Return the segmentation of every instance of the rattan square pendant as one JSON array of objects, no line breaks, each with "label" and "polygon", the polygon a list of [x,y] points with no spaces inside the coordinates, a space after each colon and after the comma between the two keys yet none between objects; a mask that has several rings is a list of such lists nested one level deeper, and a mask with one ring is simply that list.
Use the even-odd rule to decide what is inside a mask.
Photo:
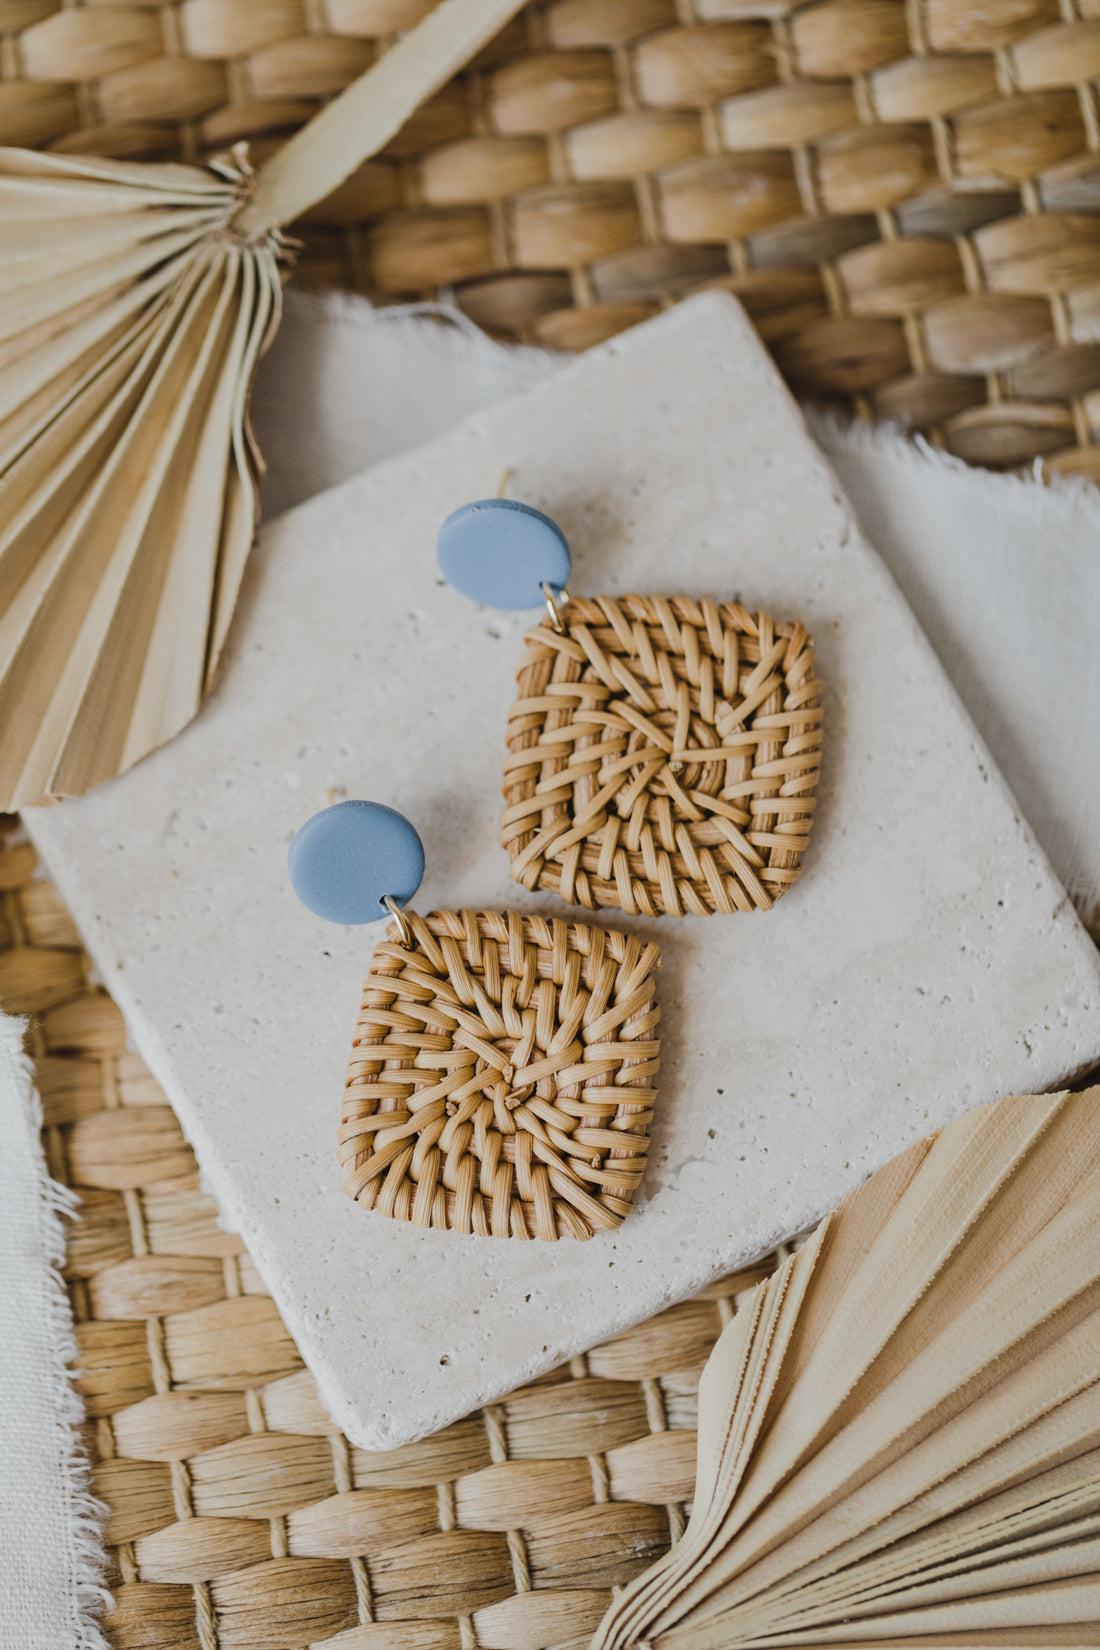
[{"label": "rattan square pendant", "polygon": [[820,683],[815,679],[813,641],[801,623],[782,623],[734,604],[673,597],[571,599],[558,610],[560,632],[548,621],[532,632],[518,677],[519,696],[509,717],[502,834],[514,878],[529,889],[546,889],[587,908],[616,907],[633,914],[708,914],[769,909],[798,878],[812,823],[821,744]]},{"label": "rattan square pendant", "polygon": [[495,1237],[584,1239],[618,1226],[628,1213],[646,1165],[659,1056],[653,975],[659,964],[659,946],[619,932],[511,912],[441,911],[422,917],[406,910],[410,944],[393,927],[374,953],[353,1043],[338,1148],[348,1194],[365,1207],[413,1224]]}]

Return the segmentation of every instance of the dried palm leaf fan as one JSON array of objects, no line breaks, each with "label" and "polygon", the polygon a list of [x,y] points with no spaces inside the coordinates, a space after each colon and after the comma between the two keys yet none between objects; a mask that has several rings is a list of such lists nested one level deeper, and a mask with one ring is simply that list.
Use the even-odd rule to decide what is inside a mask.
[{"label": "dried palm leaf fan", "polygon": [[616,1599],[593,1641],[593,1650],[731,1650],[751,1646],[907,1647],[1096,1645],[1100,1606],[1100,1088],[1084,1094],[1019,1098],[978,1109],[886,1165],[761,1288],[720,1337],[701,1381],[696,1494],[690,1525],[680,1543]]},{"label": "dried palm leaf fan", "polygon": [[263,466],[249,434],[247,407],[254,367],[279,322],[281,227],[330,193],[519,10],[520,0],[446,0],[253,176],[239,152],[207,168],[109,162],[0,148],[0,810],[76,795],[124,770],[186,726],[209,688],[222,651],[256,521],[256,488]]}]

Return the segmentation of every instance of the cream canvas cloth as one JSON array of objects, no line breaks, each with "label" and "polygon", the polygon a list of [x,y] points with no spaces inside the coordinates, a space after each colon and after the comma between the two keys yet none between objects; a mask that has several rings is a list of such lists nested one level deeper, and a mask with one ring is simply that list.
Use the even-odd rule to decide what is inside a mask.
[{"label": "cream canvas cloth", "polygon": [[108,1650],[95,1618],[105,1594],[102,1588],[101,1511],[88,1492],[88,1466],[77,1433],[83,1410],[68,1369],[76,1356],[69,1305],[60,1271],[65,1249],[64,1217],[73,1214],[76,1200],[49,1178],[40,1142],[41,1112],[22,1044],[24,1022],[0,1015],[0,1383],[0,1643],[4,1650]]},{"label": "cream canvas cloth", "polygon": [[[812,426],[868,532],[910,601],[1056,869],[1095,933],[1100,913],[1100,655],[1093,639],[1100,602],[1100,491],[1082,486],[1048,487],[968,469],[886,430],[868,431],[823,419]],[[94,1621],[101,1569],[97,1519],[75,1433],[81,1412],[65,1367],[74,1353],[71,1324],[59,1272],[68,1194],[50,1183],[37,1139],[39,1116],[15,1021],[0,1019],[0,1268],[0,1642],[6,1650],[99,1650],[104,1642]],[[459,318],[419,310],[375,311],[356,299],[290,294],[285,324],[262,370],[254,402],[255,423],[269,466],[264,512],[270,516],[554,370],[559,362],[543,352],[497,346]]]}]

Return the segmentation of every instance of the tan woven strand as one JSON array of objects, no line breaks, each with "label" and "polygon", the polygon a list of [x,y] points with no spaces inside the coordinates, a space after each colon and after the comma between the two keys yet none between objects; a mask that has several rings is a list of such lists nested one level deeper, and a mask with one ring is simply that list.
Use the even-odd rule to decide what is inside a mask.
[{"label": "tan woven strand", "polygon": [[630,596],[570,601],[561,611],[562,633],[546,623],[532,632],[518,678],[519,695],[509,718],[502,835],[516,881],[590,908],[611,906],[647,916],[767,911],[797,879],[811,830],[820,757],[822,711],[811,637],[800,623],[782,623],[733,603]]},{"label": "tan woven strand", "polygon": [[338,1144],[346,1191],[364,1207],[422,1226],[504,1238],[586,1238],[622,1223],[645,1170],[659,1056],[653,974],[659,963],[658,945],[619,933],[525,914],[467,911],[405,914],[413,941],[406,947],[394,924],[373,957],[351,1055]]}]

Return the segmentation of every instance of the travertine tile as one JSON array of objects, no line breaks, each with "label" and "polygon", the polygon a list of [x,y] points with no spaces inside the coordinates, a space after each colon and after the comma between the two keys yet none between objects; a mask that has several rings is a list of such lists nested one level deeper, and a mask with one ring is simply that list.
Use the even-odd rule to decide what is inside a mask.
[{"label": "travertine tile", "polygon": [[[385,1448],[437,1427],[634,1322],[808,1224],[904,1144],[980,1100],[1055,1085],[1100,1056],[1100,963],[890,577],[866,544],[787,394],[732,300],[713,294],[685,304],[434,441],[314,500],[267,528],[250,570],[221,687],[193,727],[122,780],[29,822],[144,1055],[170,1094],[229,1220],[242,1231],[341,1425],[365,1448]],[[827,710],[820,809],[802,880],[768,915],[615,921],[660,939],[663,1064],[648,1172],[634,1213],[615,1234],[550,1246],[423,1231],[366,1213],[343,1197],[335,1143],[344,1066],[376,929],[331,929],[299,907],[284,876],[285,847],[297,826],[335,792],[387,801],[414,819],[428,847],[428,872],[416,907],[567,909],[512,884],[497,836],[505,724],[522,647],[523,618],[476,611],[437,579],[433,550],[437,522],[464,500],[496,492],[503,470],[513,469],[512,493],[552,513],[573,540],[577,591],[709,594],[805,621],[814,633]]]}]

